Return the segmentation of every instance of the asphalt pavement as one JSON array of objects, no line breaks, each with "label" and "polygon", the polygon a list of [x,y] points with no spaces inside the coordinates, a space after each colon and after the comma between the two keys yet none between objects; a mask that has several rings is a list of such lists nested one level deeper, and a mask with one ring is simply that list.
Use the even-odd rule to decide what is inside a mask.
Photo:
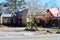
[{"label": "asphalt pavement", "polygon": [[[18,28],[6,27],[0,27],[0,40],[60,40],[60,34],[55,34],[45,33],[45,34],[40,31],[41,32],[37,31],[39,32],[29,31],[24,31],[25,28],[21,27],[23,28],[16,27]],[[51,30],[51,28],[38,28],[41,30]]]},{"label": "asphalt pavement", "polygon": [[48,35],[39,35],[27,36],[0,36],[0,40],[60,40],[60,34],[50,34]]}]

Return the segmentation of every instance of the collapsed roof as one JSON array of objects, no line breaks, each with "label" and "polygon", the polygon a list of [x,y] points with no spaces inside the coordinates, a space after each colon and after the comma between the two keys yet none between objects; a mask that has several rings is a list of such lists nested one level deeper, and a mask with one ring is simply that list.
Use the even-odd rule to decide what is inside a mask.
[{"label": "collapsed roof", "polygon": [[48,9],[54,17],[58,17],[57,16],[59,12],[58,8],[51,8],[49,9]]}]

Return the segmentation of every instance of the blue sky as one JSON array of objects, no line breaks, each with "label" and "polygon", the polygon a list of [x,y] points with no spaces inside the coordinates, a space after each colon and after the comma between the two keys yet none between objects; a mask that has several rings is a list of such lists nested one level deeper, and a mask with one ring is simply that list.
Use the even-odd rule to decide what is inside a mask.
[{"label": "blue sky", "polygon": [[[25,0],[29,2],[32,1],[38,1],[38,4],[44,6],[46,2],[46,4],[47,7],[53,7],[51,6],[56,7],[60,7],[60,0]],[[47,3],[48,3],[48,4],[47,5]]]},{"label": "blue sky", "polygon": [[[60,0],[26,0],[27,2],[34,1],[38,1],[38,4],[44,6],[46,2],[47,3],[48,1],[48,5],[46,6],[51,7],[52,5],[60,7]],[[0,3],[5,2],[7,1],[5,0],[0,0]],[[56,5],[54,5],[55,2]],[[51,1],[52,1],[52,2],[51,3]]]},{"label": "blue sky", "polygon": [[7,1],[5,0],[0,0],[0,3]]}]

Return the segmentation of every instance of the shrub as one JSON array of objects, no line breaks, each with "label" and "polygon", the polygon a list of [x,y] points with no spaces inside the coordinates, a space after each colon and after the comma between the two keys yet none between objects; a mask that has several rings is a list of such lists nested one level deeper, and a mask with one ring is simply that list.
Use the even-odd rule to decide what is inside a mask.
[{"label": "shrub", "polygon": [[38,31],[38,25],[37,27],[36,23],[32,22],[27,22],[26,25],[26,29],[24,30],[31,31]]}]

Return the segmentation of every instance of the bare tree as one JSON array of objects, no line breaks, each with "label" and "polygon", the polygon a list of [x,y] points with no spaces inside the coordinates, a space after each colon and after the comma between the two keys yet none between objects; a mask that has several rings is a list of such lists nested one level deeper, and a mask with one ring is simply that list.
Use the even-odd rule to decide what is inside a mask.
[{"label": "bare tree", "polygon": [[[29,28],[28,29],[34,30],[34,28],[35,26],[35,30],[39,29],[38,28],[35,22],[34,21],[34,17],[35,19],[36,15],[40,13],[39,8],[39,4],[38,6],[37,1],[33,1],[26,3],[28,7],[27,19],[28,24],[30,21],[30,26],[28,26]],[[34,25],[33,27],[32,25],[34,24]]]}]

